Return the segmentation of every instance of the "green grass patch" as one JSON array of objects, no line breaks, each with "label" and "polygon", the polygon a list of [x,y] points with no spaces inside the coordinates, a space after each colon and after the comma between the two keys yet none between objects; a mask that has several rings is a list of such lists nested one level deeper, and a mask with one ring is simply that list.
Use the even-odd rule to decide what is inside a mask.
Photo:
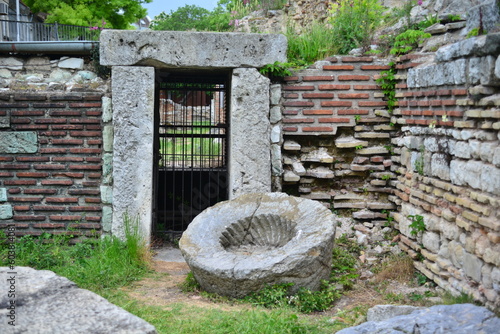
[{"label": "green grass patch", "polygon": [[342,296],[343,292],[353,287],[355,281],[358,276],[357,271],[357,261],[356,254],[360,251],[360,247],[355,241],[351,241],[344,237],[337,239],[337,243],[333,250],[332,270],[329,281],[323,281],[319,291],[313,291],[303,288],[299,289],[296,294],[290,294],[293,283],[278,284],[266,287],[261,290],[246,297],[243,300],[252,304],[262,306],[268,308],[290,308],[302,313],[308,313],[327,310],[332,306],[332,304]]},{"label": "green grass patch", "polygon": [[[69,244],[73,235],[54,235],[45,232],[39,237],[27,235],[17,239],[16,246],[16,253],[15,266],[28,266],[40,270],[50,270],[75,282],[78,286],[101,294],[103,290],[120,287],[143,277],[149,270],[149,251],[142,241],[137,229],[138,221],[132,221],[129,217],[125,217],[126,233],[125,240],[107,236],[100,239],[87,239],[74,245]],[[8,265],[8,256],[9,244],[5,242],[0,242],[0,265],[4,266]],[[5,240],[5,234],[0,238]]]},{"label": "green grass patch", "polygon": [[338,38],[326,24],[315,22],[303,28],[301,34],[297,34],[295,29],[292,25],[288,26],[286,35],[288,40],[288,46],[287,57],[294,63],[300,64],[307,63],[312,63],[317,60],[322,59],[331,55],[337,54],[339,50],[336,42]]},{"label": "green grass patch", "polygon": [[147,321],[156,327],[158,333],[166,333],[170,334],[185,333],[213,334],[225,333],[229,334],[236,333],[261,333],[265,334],[298,333],[332,333],[334,326],[326,321],[319,321],[302,318],[288,309],[269,310],[258,308],[225,311],[215,305],[211,308],[201,307],[181,303],[171,304],[167,307],[153,306],[148,306],[130,299],[123,293],[115,293],[107,296],[108,300]]}]

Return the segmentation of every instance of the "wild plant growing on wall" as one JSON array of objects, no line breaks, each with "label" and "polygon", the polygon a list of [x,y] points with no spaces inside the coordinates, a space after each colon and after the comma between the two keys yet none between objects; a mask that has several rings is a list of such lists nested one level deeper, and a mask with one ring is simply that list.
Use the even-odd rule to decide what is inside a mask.
[{"label": "wild plant growing on wall", "polygon": [[381,5],[379,0],[341,0],[333,4],[330,10],[331,16],[329,21],[332,26],[332,32],[336,39],[339,53],[346,54],[352,49],[368,45],[377,27],[381,25],[384,15],[385,8]]},{"label": "wild plant growing on wall", "polygon": [[287,58],[294,61],[301,60],[307,63],[311,63],[315,61],[337,53],[336,40],[338,39],[324,23],[314,22],[308,26],[303,28],[301,34],[297,34],[293,26],[288,26],[287,31],[288,45]]}]

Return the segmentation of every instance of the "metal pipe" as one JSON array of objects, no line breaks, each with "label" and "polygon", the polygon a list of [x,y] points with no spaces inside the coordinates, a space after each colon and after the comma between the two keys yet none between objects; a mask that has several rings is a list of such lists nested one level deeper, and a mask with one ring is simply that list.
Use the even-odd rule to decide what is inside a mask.
[{"label": "metal pipe", "polygon": [[20,29],[19,23],[20,19],[20,9],[19,0],[16,0],[16,18],[17,24],[16,22],[17,38],[16,40],[19,42],[20,40],[20,33],[19,29]]},{"label": "metal pipe", "polygon": [[29,42],[0,42],[0,53],[41,53],[80,54],[85,55],[90,54],[92,49],[99,47],[99,42],[95,41],[59,41],[55,42],[47,41],[33,41]]}]

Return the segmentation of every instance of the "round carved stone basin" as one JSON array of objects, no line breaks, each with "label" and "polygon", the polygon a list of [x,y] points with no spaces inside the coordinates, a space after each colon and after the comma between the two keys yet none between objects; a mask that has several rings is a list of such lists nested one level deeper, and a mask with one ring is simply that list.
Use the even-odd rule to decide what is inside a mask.
[{"label": "round carved stone basin", "polygon": [[196,280],[206,291],[233,297],[242,297],[252,292],[257,291],[269,284],[294,283],[292,293],[302,287],[317,290],[321,284],[321,280],[328,279],[331,271],[332,250],[336,223],[336,216],[320,203],[312,200],[290,196],[282,193],[255,193],[241,196],[235,199],[218,203],[199,214],[188,227],[179,242],[180,249]]}]

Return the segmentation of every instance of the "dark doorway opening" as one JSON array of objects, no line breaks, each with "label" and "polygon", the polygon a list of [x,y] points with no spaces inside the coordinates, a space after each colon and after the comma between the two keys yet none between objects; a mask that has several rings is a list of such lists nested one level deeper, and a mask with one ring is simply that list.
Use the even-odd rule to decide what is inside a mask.
[{"label": "dark doorway opening", "polygon": [[154,216],[153,233],[158,238],[173,240],[182,234],[194,217],[208,207],[228,198],[228,123],[229,73],[216,74],[201,72],[197,73],[171,72],[164,71],[158,74],[155,122],[155,145]]}]

